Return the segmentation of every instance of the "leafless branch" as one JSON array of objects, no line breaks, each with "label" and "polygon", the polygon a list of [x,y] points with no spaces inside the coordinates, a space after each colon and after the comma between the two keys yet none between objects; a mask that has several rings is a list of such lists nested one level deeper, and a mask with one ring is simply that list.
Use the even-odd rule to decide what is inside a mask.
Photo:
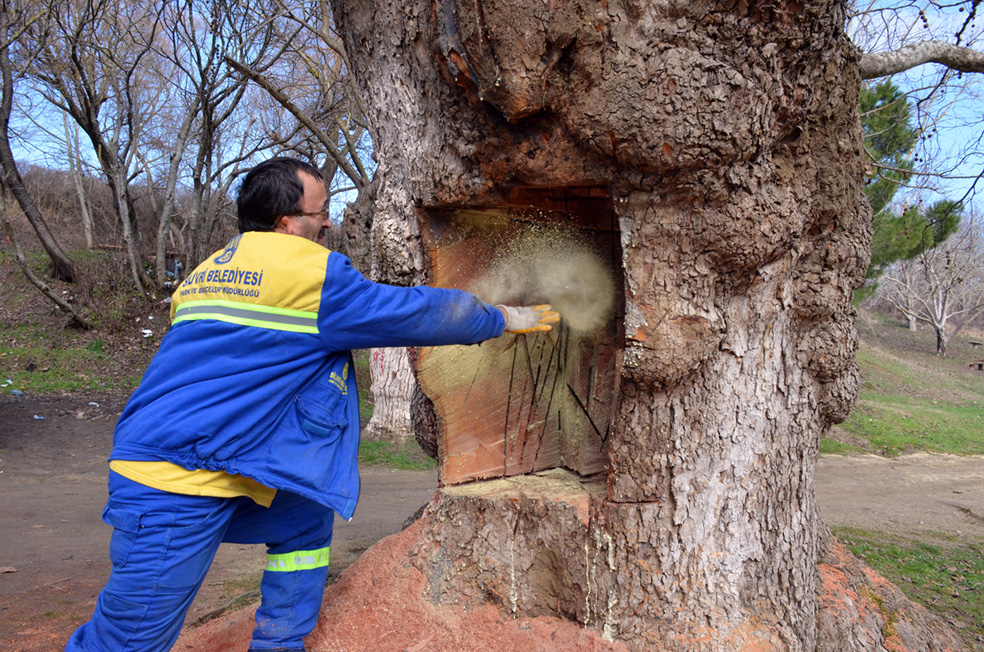
[{"label": "leafless branch", "polygon": [[861,58],[860,65],[862,79],[873,79],[892,75],[926,63],[937,63],[956,71],[967,73],[984,73],[984,53],[971,48],[950,44],[942,41],[932,40],[912,44],[895,50],[873,54],[864,54]]},{"label": "leafless branch", "polygon": [[8,233],[13,247],[18,264],[26,278],[46,297],[51,301],[77,325],[82,328],[88,330],[92,328],[92,324],[76,311],[74,307],[59,296],[41,279],[31,269],[25,257],[14,232],[11,219],[6,207],[6,188],[0,185],[0,211],[7,226]]}]

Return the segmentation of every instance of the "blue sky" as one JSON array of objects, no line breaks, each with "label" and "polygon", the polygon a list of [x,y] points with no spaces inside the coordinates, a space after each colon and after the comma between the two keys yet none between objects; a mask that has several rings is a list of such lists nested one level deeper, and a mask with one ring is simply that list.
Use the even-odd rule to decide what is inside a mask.
[{"label": "blue sky", "polygon": [[[891,78],[899,87],[911,93],[915,114],[927,131],[914,156],[922,160],[924,169],[935,171],[945,170],[949,178],[925,177],[914,182],[927,187],[899,193],[899,201],[921,196],[929,202],[942,198],[964,199],[969,208],[984,208],[971,189],[977,177],[984,173],[984,145],[981,141],[984,127],[984,74],[968,74],[960,77],[936,64],[924,64]],[[980,49],[984,40],[984,21],[968,19],[969,2],[954,2],[945,6],[921,0],[875,0],[855,3],[856,17],[848,24],[848,33],[863,52],[881,52],[927,39],[955,43],[959,32],[961,45]]]},{"label": "blue sky", "polygon": [[[926,137],[914,155],[930,163],[930,169],[947,169],[949,178],[923,177],[922,188],[898,194],[901,200],[920,196],[930,202],[940,198],[960,199],[965,197],[973,207],[981,202],[969,192],[976,178],[984,172],[984,145],[981,141],[984,122],[984,75],[966,75],[963,80],[950,79],[947,92],[932,94],[932,100],[918,103],[916,111],[925,117]],[[927,14],[929,28],[919,20],[915,5],[905,3],[901,10],[890,10],[892,2],[877,0],[863,6],[874,12],[850,23],[849,31],[859,47],[871,51],[883,50],[914,40],[949,34],[962,31],[964,42],[974,44],[983,28],[964,25],[966,14],[951,10]],[[63,146],[58,141],[64,138],[65,125],[59,112],[39,97],[22,96],[26,111],[37,118],[37,124],[32,124],[22,116],[16,123],[14,132],[20,136],[13,144],[16,156],[22,160],[54,168],[67,168]],[[943,72],[941,66],[928,64],[895,76],[894,80],[900,87],[913,91],[913,97],[927,96],[929,90],[940,83]],[[81,151],[94,167],[95,162],[90,147],[83,137]]]}]

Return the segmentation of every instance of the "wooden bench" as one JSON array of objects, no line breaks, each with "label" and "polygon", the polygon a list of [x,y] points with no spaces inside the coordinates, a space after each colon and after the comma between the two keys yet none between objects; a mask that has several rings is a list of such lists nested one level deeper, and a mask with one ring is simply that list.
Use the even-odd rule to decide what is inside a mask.
[{"label": "wooden bench", "polygon": [[979,360],[968,363],[967,366],[973,368],[975,366],[977,370],[984,371],[984,360]]},{"label": "wooden bench", "polygon": [[974,349],[981,348],[984,344],[984,343],[976,341],[968,341],[969,345]]}]

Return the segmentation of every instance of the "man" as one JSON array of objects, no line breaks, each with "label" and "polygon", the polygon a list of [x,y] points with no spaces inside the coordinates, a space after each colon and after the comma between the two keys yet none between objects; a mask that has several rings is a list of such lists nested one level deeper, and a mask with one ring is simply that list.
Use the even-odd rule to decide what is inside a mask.
[{"label": "man", "polygon": [[269,553],[250,651],[299,651],[316,622],[327,575],[334,512],[350,520],[359,494],[357,459],[359,431],[358,403],[350,348],[476,343],[509,332],[547,331],[560,317],[548,307],[493,307],[463,291],[424,287],[404,288],[372,283],[352,268],[348,260],[316,243],[328,223],[325,187],[316,167],[280,157],[258,165],[245,176],[237,202],[240,235],[193,271],[172,296],[172,327],[117,424],[110,461],[109,499],[102,518],[114,528],[109,552],[114,567],[91,620],[72,634],[67,652],[167,651],[176,640],[188,609],[221,542],[266,543]]}]

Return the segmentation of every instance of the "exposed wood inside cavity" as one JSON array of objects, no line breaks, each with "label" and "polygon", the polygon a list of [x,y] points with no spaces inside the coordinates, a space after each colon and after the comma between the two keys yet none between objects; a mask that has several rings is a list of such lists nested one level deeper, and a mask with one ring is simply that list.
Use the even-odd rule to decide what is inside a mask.
[{"label": "exposed wood inside cavity", "polygon": [[509,335],[477,345],[421,349],[417,373],[424,393],[433,401],[437,413],[442,483],[452,484],[561,467],[585,476],[605,471],[621,347],[621,283],[619,238],[610,199],[603,189],[588,187],[563,189],[515,189],[507,192],[502,206],[431,211],[423,220],[422,233],[434,285],[466,289],[492,304],[527,305],[549,303],[562,314],[562,323],[549,333]]}]

